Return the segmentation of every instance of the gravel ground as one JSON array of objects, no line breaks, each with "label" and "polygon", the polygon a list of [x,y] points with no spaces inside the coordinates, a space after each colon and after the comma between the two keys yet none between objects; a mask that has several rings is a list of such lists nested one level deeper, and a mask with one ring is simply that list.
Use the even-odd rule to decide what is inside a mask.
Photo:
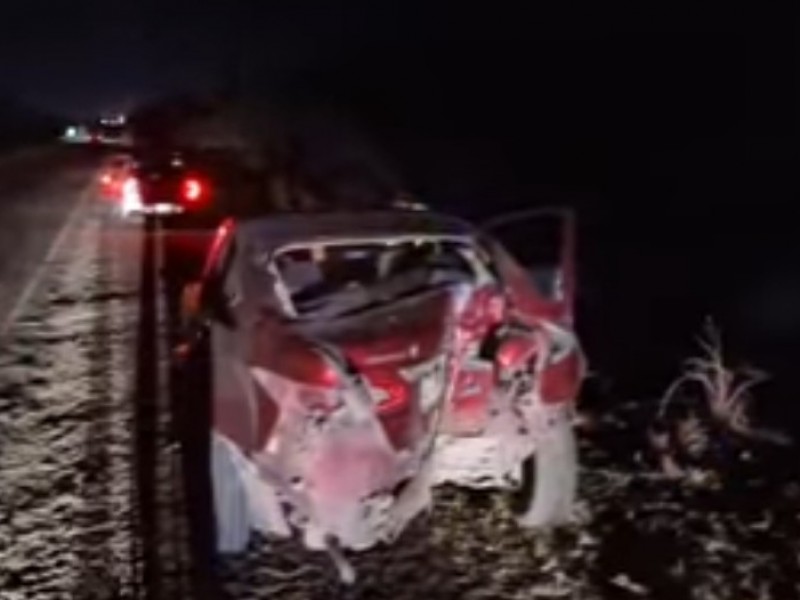
[{"label": "gravel ground", "polygon": [[[154,267],[157,248],[136,229],[119,227],[88,206],[0,353],[0,599],[211,598],[191,591],[192,556],[186,521],[179,447],[171,440],[164,343],[147,331],[163,333]],[[413,525],[395,545],[352,556],[360,579],[350,588],[340,584],[326,555],[305,553],[296,543],[254,539],[244,556],[219,560],[215,570],[221,597],[235,599],[273,598],[298,599],[508,599],[571,598],[584,600],[625,598],[682,599],[788,599],[800,597],[800,483],[792,469],[791,450],[752,449],[727,470],[695,484],[673,481],[658,473],[642,452],[651,405],[638,403],[603,411],[582,436],[583,473],[575,526],[545,535],[518,529],[501,495],[474,494],[449,488],[438,490],[435,509]]]}]

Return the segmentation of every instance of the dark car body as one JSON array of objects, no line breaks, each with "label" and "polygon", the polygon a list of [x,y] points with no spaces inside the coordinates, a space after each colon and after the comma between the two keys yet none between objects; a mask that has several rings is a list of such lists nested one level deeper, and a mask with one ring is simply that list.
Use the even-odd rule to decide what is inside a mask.
[{"label": "dark car body", "polygon": [[212,184],[204,168],[196,160],[192,160],[183,152],[177,150],[167,151],[157,150],[137,154],[129,177],[123,190],[122,206],[124,214],[162,215],[166,216],[200,212],[208,210],[213,199]]}]

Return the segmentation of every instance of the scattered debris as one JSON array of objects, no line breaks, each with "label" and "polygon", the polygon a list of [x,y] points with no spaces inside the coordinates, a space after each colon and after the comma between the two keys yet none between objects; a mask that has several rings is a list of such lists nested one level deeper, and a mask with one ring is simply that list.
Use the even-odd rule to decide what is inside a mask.
[{"label": "scattered debris", "polygon": [[650,591],[644,586],[634,581],[626,574],[622,573],[617,575],[610,580],[611,583],[638,596],[646,596]]}]

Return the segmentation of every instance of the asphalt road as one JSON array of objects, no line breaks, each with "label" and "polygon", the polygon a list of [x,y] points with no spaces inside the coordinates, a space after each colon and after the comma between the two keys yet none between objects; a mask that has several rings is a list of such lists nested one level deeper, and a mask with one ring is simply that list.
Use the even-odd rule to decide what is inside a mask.
[{"label": "asphalt road", "polygon": [[19,184],[9,187],[4,179],[0,184],[7,192],[3,213],[4,251],[2,266],[6,330],[0,344],[0,598],[137,598],[142,588],[139,501],[136,494],[135,413],[131,397],[132,382],[131,365],[135,364],[136,328],[138,322],[140,230],[115,223],[87,191],[98,162],[95,157],[71,153],[40,164],[40,171],[18,169]]},{"label": "asphalt road", "polygon": [[58,252],[63,241],[66,223],[80,202],[86,199],[92,175],[96,170],[97,157],[58,147],[42,149],[0,159],[0,338],[19,314],[30,297],[36,279],[41,277],[44,264]]}]

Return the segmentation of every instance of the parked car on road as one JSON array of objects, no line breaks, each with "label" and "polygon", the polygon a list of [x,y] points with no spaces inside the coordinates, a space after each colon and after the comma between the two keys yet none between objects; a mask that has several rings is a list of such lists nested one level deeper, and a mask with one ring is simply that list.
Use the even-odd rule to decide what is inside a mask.
[{"label": "parked car on road", "polygon": [[[395,539],[414,518],[432,504],[432,487],[446,482],[478,489],[508,490],[524,526],[549,526],[569,519],[577,482],[577,457],[571,417],[586,365],[572,324],[575,289],[573,215],[565,211],[525,213],[497,222],[500,228],[552,222],[557,243],[542,264],[528,248],[526,265],[521,263],[487,230],[432,211],[385,210],[348,213],[275,214],[268,217],[224,222],[215,236],[201,280],[185,287],[182,304],[193,342],[183,348],[188,387],[201,380],[192,375],[191,364],[207,364],[210,378],[210,465],[217,550],[234,553],[246,548],[252,529],[279,536],[299,535],[309,549],[331,551],[345,580],[353,576],[339,549],[361,550]],[[538,240],[529,238],[522,245],[535,247]]]},{"label": "parked car on road", "polygon": [[204,171],[195,161],[191,161],[183,151],[171,150],[140,152],[136,157],[135,163],[122,187],[120,208],[124,216],[141,214],[168,217],[207,211],[213,199],[212,185]]},{"label": "parked car on road", "polygon": [[128,154],[119,153],[112,156],[105,160],[98,173],[98,195],[105,201],[117,203],[121,202],[123,189],[125,183],[132,175],[134,167],[134,159]]}]

